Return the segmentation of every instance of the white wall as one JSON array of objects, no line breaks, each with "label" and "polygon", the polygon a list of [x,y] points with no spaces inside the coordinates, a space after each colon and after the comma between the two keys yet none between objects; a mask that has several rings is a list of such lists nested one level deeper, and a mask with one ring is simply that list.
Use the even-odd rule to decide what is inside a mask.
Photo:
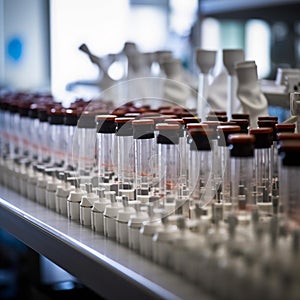
[{"label": "white wall", "polygon": [[[47,24],[47,10],[48,0],[0,0],[3,4],[3,32],[2,36],[0,35],[4,49],[4,61],[3,72],[4,82],[10,87],[18,89],[39,89],[49,85],[49,58]],[[21,41],[22,51],[19,59],[15,59],[8,53],[9,46],[13,39]]]}]

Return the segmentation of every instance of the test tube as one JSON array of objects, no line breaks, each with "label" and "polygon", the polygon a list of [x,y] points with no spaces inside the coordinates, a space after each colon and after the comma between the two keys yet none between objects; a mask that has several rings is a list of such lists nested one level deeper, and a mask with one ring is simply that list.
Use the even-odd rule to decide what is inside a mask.
[{"label": "test tube", "polygon": [[259,128],[263,127],[267,127],[272,128],[273,132],[273,141],[270,150],[270,165],[272,177],[274,182],[278,180],[278,167],[277,144],[276,125],[278,123],[278,119],[277,117],[269,116],[260,116],[262,117],[258,117],[258,119],[257,123]]},{"label": "test tube", "polygon": [[29,112],[29,108],[31,103],[27,102],[19,103],[18,110],[20,118],[18,131],[19,133],[18,145],[19,151],[19,156],[22,157],[28,157],[29,153],[30,143],[29,139],[30,133],[30,125]]},{"label": "test tube", "polygon": [[187,150],[188,150],[186,146],[187,140],[186,132],[184,129],[184,123],[183,119],[176,118],[174,119],[165,119],[164,123],[173,124],[178,124],[179,126],[179,132],[178,130],[179,136],[179,141],[180,161],[180,178],[179,176],[180,182],[180,186],[181,190],[183,190],[187,188],[187,167],[188,163],[187,156]]},{"label": "test tube", "polygon": [[115,121],[117,125],[116,132],[117,141],[118,149],[118,172],[117,174],[119,186],[119,195],[122,196],[124,195],[129,197],[130,201],[134,199],[134,192],[133,188],[135,167],[134,166],[134,147],[133,132],[132,121],[135,119],[133,118],[120,117],[122,118],[116,118]]},{"label": "test tube", "polygon": [[222,172],[220,160],[221,155],[220,151],[220,147],[218,145],[218,134],[217,129],[219,125],[220,127],[220,122],[216,121],[205,121],[201,124],[205,125],[209,126],[207,127],[213,131],[210,142],[211,142],[212,154],[212,186],[215,191],[219,191],[221,187],[222,176]]},{"label": "test tube", "polygon": [[96,117],[97,129],[97,147],[98,157],[97,155],[98,161],[98,176],[99,184],[105,181],[105,177],[109,182],[109,178],[117,174],[117,150],[116,152],[117,143],[115,135],[116,129],[116,125],[115,121],[116,115],[99,115]]},{"label": "test tube", "polygon": [[272,143],[272,135],[273,133],[272,128],[266,128],[254,128],[250,129],[250,134],[255,135],[255,155],[254,168],[255,184],[255,188],[256,202],[268,202],[272,191],[272,176],[269,162],[271,158],[270,159],[270,154],[271,154],[270,150]]},{"label": "test tube", "polygon": [[255,136],[250,134],[232,134],[228,136],[228,141],[230,144],[230,153],[231,175],[231,191],[232,211],[235,212],[242,211],[246,212],[251,211],[255,208],[256,204],[255,200],[253,197],[253,168],[254,148]]},{"label": "test tube", "polygon": [[19,130],[20,116],[18,112],[18,107],[16,102],[14,102],[10,104],[9,109],[10,114],[9,121],[9,127],[11,130],[11,134],[9,140],[9,150],[10,158],[13,159],[16,157],[18,157],[21,151],[19,148],[19,134],[20,136]]},{"label": "test tube", "polygon": [[212,154],[210,140],[213,134],[213,130],[208,128],[208,126],[202,125],[202,127],[191,129],[189,130],[190,138],[191,136],[190,143],[189,178],[189,188],[190,198],[198,203],[201,207],[207,204],[212,198],[212,190],[211,183],[212,173],[211,175],[212,167]]},{"label": "test tube", "polygon": [[155,158],[155,154],[153,144],[155,142],[154,137],[154,121],[150,119],[143,119],[139,120],[132,120],[133,130],[133,135],[135,146],[135,187],[137,198],[137,200],[143,200],[139,199],[144,196],[148,196],[150,192],[153,187],[153,163]]},{"label": "test tube", "polygon": [[64,123],[65,127],[64,134],[64,147],[65,151],[64,162],[64,169],[67,170],[74,170],[73,157],[73,141],[74,135],[78,120],[78,116],[77,111],[78,110],[69,108],[65,110]]},{"label": "test tube", "polygon": [[50,161],[50,147],[49,128],[47,108],[45,105],[39,105],[38,108],[38,113],[39,125],[37,134],[39,143],[38,146],[38,162],[41,163],[49,163]]},{"label": "test tube", "polygon": [[60,167],[64,166],[63,165],[65,153],[64,145],[65,147],[64,140],[64,109],[63,109],[59,106],[50,109],[48,117],[50,136],[50,143],[51,159],[50,164],[53,166]]},{"label": "test tube", "polygon": [[156,125],[156,128],[159,132],[157,139],[158,148],[159,170],[159,195],[163,205],[165,205],[168,197],[173,200],[177,199],[179,190],[180,163],[179,138],[179,132],[180,128],[178,124],[165,124],[161,123]]},{"label": "test tube", "polygon": [[31,140],[29,150],[29,157],[30,161],[37,161],[38,155],[38,146],[39,142],[38,137],[38,131],[39,125],[38,112],[37,105],[38,104],[34,103],[30,105],[30,109],[28,115],[30,119],[30,123],[31,123],[29,127],[29,136]]},{"label": "test tube", "polygon": [[218,138],[218,144],[220,157],[218,163],[220,164],[221,176],[221,192],[223,204],[230,207],[232,202],[230,197],[231,193],[231,177],[230,156],[228,136],[231,134],[240,133],[240,127],[236,125],[227,125],[225,126],[217,126]]},{"label": "test tube", "polygon": [[279,144],[280,157],[279,174],[280,186],[279,190],[280,200],[283,206],[285,219],[288,222],[295,223],[299,228],[300,220],[300,187],[299,183],[300,171],[300,144],[299,140],[281,140]]},{"label": "test tube", "polygon": [[9,152],[9,137],[11,133],[11,129],[9,126],[9,120],[10,116],[9,109],[9,104],[5,101],[5,97],[3,97],[3,98],[1,101],[1,114],[0,119],[1,125],[1,157],[7,157],[7,156]]},{"label": "test tube", "polygon": [[75,159],[75,165],[77,161],[77,163],[79,176],[86,175],[91,175],[94,169],[96,158],[96,130],[95,113],[91,111],[84,111],[81,115],[78,121],[77,127],[77,131],[75,132],[74,139],[73,153],[75,153],[74,157]]},{"label": "test tube", "polygon": [[187,124],[186,125],[186,150],[187,156],[186,154],[187,168],[187,184],[188,190],[190,187],[190,164],[191,154],[190,145],[193,141],[190,132],[190,130],[202,128],[208,129],[208,125],[207,124],[199,123],[189,123]]}]

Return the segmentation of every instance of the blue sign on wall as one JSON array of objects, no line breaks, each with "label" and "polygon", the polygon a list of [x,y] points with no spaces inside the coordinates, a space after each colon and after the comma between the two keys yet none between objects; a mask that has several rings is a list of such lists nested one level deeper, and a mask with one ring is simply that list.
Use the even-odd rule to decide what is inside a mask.
[{"label": "blue sign on wall", "polygon": [[23,52],[23,44],[20,38],[16,37],[14,37],[10,39],[9,38],[6,49],[6,53],[7,57],[16,62],[18,62],[21,60]]}]

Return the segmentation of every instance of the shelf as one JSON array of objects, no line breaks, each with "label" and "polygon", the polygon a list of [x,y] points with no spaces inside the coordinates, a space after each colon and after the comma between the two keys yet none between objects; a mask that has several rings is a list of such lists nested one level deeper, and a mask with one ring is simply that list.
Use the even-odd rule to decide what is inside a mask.
[{"label": "shelf", "polygon": [[211,299],[196,286],[170,270],[159,266],[144,258],[135,252],[126,248],[111,240],[93,232],[89,228],[85,228],[77,223],[69,221],[66,217],[60,215],[5,188],[0,185],[0,226],[33,249],[46,257],[76,277],[84,284],[106,299],[114,299],[126,296],[127,299],[200,299],[207,300]]}]

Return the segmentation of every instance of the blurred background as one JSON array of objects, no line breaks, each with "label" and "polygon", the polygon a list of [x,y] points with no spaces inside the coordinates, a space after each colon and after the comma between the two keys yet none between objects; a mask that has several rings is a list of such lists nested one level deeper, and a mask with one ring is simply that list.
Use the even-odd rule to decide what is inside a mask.
[{"label": "blurred background", "polygon": [[[244,48],[247,60],[256,60],[259,78],[274,79],[278,66],[296,68],[300,63],[300,22],[297,15],[300,5],[298,0],[267,0],[263,1],[221,0],[114,0],[106,1],[88,0],[0,0],[0,86],[17,89],[51,90],[53,94],[62,97],[68,84],[78,81],[91,81],[97,78],[98,70],[78,48],[82,43],[86,43],[94,55],[103,56],[113,53],[120,53],[126,41],[135,42],[140,52],[151,52],[164,49],[173,51],[175,57],[180,58],[184,67],[193,73],[197,73],[193,57],[196,47],[220,51],[224,48]],[[220,58],[214,71],[218,72],[222,64]],[[118,74],[116,69],[114,73],[117,78]]]},{"label": "blurred background", "polygon": [[[96,65],[91,63],[87,55],[77,49],[85,42],[91,52],[100,57],[121,53],[127,41],[135,43],[140,51],[144,53],[166,50],[172,51],[175,57],[180,59],[184,69],[196,78],[198,73],[194,58],[195,49],[199,47],[211,50],[218,50],[218,60],[213,74],[218,74],[222,67],[222,48],[241,48],[245,50],[246,60],[255,60],[258,67],[258,78],[275,80],[277,67],[292,68],[300,68],[300,22],[299,18],[300,0],[253,0],[249,1],[239,0],[112,0],[108,1],[92,0],[0,0],[0,89],[39,91],[51,92],[56,98],[64,100],[79,97],[91,97],[99,93],[97,82],[99,71]],[[53,288],[49,288],[53,282],[63,283],[55,290],[68,290],[83,291],[82,287],[73,277],[34,252],[5,232],[0,231],[0,299],[34,299],[33,293],[37,299],[58,299],[62,294],[55,293]],[[112,64],[109,69],[110,77],[117,81],[122,77],[120,66]],[[39,283],[42,288],[33,292],[28,281]],[[90,300],[94,296],[85,290]]]}]

